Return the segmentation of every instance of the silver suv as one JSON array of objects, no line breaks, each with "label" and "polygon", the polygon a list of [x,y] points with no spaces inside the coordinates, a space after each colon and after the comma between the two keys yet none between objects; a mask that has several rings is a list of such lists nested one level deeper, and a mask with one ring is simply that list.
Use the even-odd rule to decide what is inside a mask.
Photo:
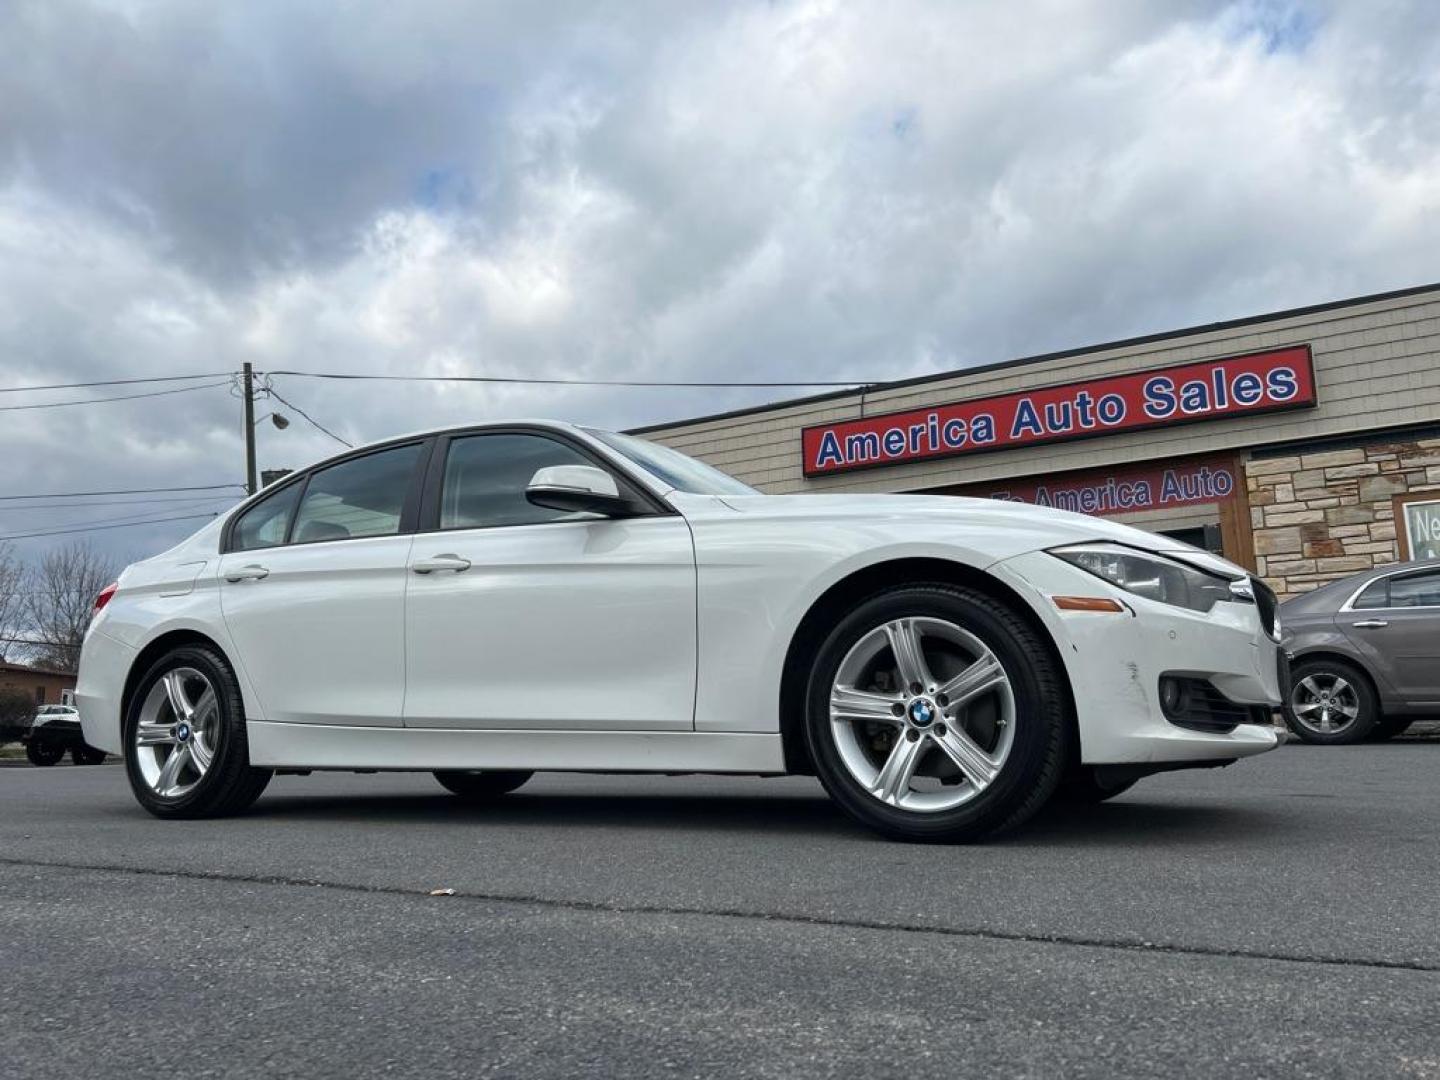
[{"label": "silver suv", "polygon": [[1405,730],[1419,715],[1440,714],[1440,559],[1391,565],[1341,580],[1285,602],[1280,609],[1284,635],[1282,643],[1292,656],[1291,679],[1284,707],[1287,724],[1300,739],[1310,743],[1343,744],[1376,737],[1388,738]]}]

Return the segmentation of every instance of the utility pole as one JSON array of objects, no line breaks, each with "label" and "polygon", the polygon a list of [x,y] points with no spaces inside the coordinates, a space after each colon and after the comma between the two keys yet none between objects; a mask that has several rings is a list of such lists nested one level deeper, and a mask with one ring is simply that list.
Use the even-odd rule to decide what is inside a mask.
[{"label": "utility pole", "polygon": [[243,362],[242,369],[244,431],[246,458],[246,488],[248,494],[253,495],[257,491],[253,372],[251,362]]}]

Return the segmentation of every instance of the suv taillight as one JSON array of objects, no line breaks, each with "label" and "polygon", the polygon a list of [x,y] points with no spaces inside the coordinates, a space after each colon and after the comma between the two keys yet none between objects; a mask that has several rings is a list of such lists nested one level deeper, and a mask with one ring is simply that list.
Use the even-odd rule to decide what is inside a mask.
[{"label": "suv taillight", "polygon": [[101,591],[97,596],[94,602],[93,614],[97,614],[107,605],[118,589],[118,582],[112,582]]}]

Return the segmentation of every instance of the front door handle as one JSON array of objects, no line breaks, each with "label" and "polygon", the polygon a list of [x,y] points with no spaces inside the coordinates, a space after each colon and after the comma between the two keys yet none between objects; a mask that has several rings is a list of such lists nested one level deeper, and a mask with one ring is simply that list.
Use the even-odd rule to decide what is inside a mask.
[{"label": "front door handle", "polygon": [[417,561],[411,564],[410,569],[417,574],[427,574],[438,571],[452,571],[458,573],[470,569],[471,561],[454,554],[441,554]]},{"label": "front door handle", "polygon": [[257,564],[251,564],[246,566],[231,570],[226,572],[225,577],[228,582],[235,583],[246,580],[261,580],[269,575],[268,569]]},{"label": "front door handle", "polygon": [[1370,629],[1383,628],[1389,625],[1386,620],[1370,619],[1355,622],[1353,626],[1358,629]]}]

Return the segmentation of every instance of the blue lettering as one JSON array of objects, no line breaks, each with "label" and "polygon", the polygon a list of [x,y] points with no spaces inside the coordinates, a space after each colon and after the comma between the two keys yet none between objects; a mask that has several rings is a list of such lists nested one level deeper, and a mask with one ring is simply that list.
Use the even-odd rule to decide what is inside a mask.
[{"label": "blue lettering", "polygon": [[1011,431],[1011,438],[1016,439],[1027,433],[1038,436],[1043,436],[1045,432],[1038,416],[1034,405],[1028,397],[1022,397],[1018,401],[1014,420]]},{"label": "blue lettering", "polygon": [[1166,376],[1156,376],[1145,383],[1143,389],[1145,399],[1144,410],[1146,414],[1155,419],[1166,419],[1174,413],[1176,406],[1173,381]]},{"label": "blue lettering", "polygon": [[1267,373],[1268,392],[1270,397],[1277,401],[1286,401],[1296,396],[1299,390],[1297,377],[1293,369],[1286,367],[1279,367]]},{"label": "blue lettering", "polygon": [[1067,433],[1071,430],[1072,422],[1072,406],[1070,402],[1060,402],[1045,404],[1045,421],[1050,433]]},{"label": "blue lettering", "polygon": [[1258,375],[1246,372],[1237,376],[1232,384],[1231,391],[1234,402],[1241,406],[1251,406],[1260,400],[1264,392],[1264,386]]},{"label": "blue lettering", "polygon": [[973,443],[978,444],[985,444],[993,442],[996,437],[995,421],[992,414],[978,414],[970,421],[970,436]]},{"label": "blue lettering", "polygon": [[835,432],[828,430],[823,434],[815,466],[816,470],[824,468],[828,465],[844,464]]},{"label": "blue lettering", "polygon": [[880,440],[878,434],[874,432],[864,432],[847,436],[845,444],[845,460],[847,464],[865,462],[878,459],[880,455]]},{"label": "blue lettering", "polygon": [[1195,380],[1184,384],[1180,391],[1180,407],[1183,412],[1191,414],[1209,411],[1210,407],[1210,387],[1203,381]]},{"label": "blue lettering", "polygon": [[906,440],[904,431],[899,428],[890,428],[884,433],[883,440],[885,453],[890,456],[899,456],[905,453]]},{"label": "blue lettering", "polygon": [[947,448],[958,448],[964,445],[967,437],[965,421],[959,418],[952,418],[946,422],[941,431],[941,439]]},{"label": "blue lettering", "polygon": [[1112,426],[1123,421],[1126,415],[1126,404],[1122,396],[1114,393],[1110,393],[1101,397],[1097,403],[1098,416],[1102,424]]}]

